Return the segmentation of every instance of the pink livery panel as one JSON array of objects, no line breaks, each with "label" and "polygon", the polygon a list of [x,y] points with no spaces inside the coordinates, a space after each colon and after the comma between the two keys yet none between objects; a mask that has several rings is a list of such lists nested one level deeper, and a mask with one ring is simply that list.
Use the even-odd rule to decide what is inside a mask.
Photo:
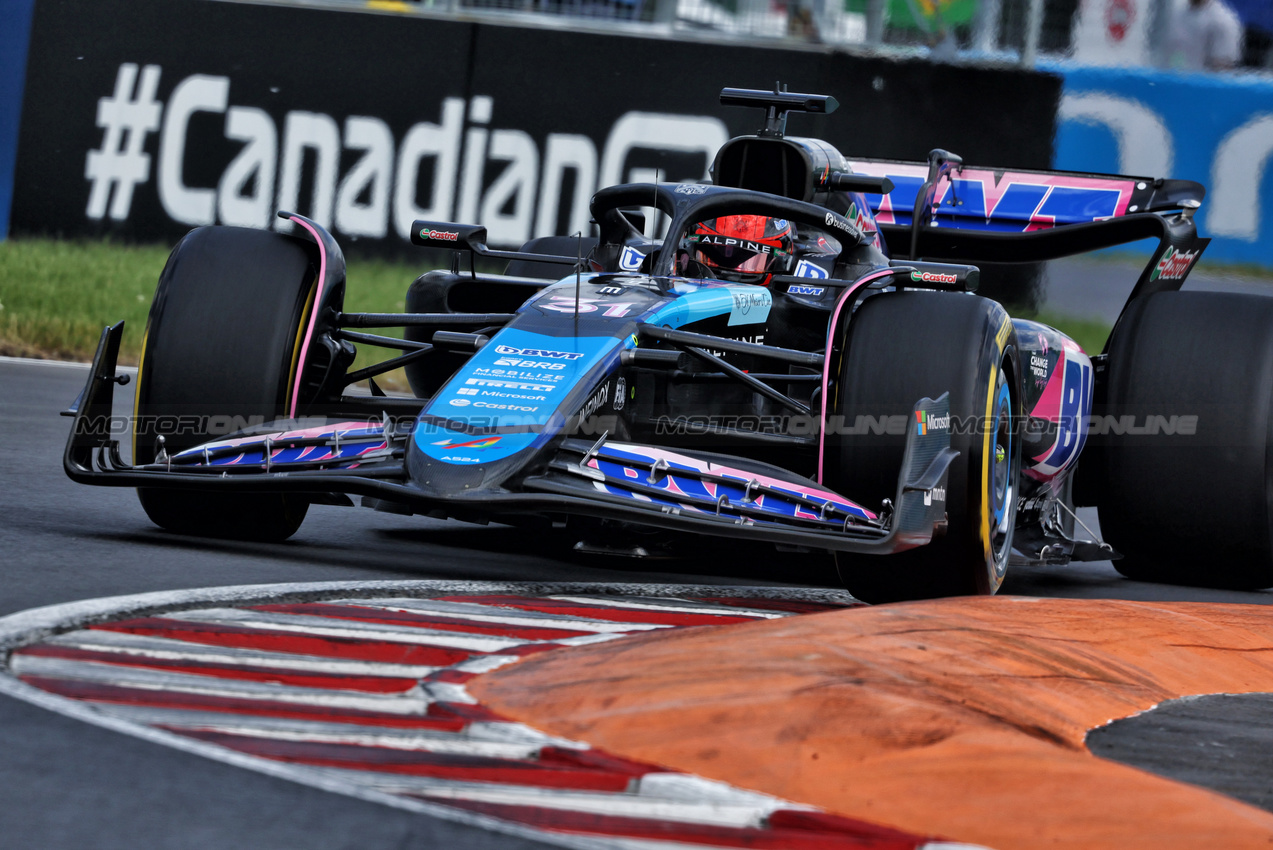
[{"label": "pink livery panel", "polygon": [[[1149,204],[1153,191],[1151,182],[1141,178],[1061,172],[1011,171],[964,167],[938,183],[934,192],[932,226],[976,230],[1026,233],[1062,225],[1099,221],[1141,211]],[[855,159],[849,163],[855,173],[890,178],[895,188],[888,195],[870,194],[865,196],[878,224],[910,225],[917,194],[927,177],[927,164]]]},{"label": "pink livery panel", "polygon": [[1023,373],[1024,405],[1027,415],[1023,444],[1022,468],[1025,474],[1041,482],[1050,480],[1075,464],[1086,440],[1092,410],[1093,372],[1091,360],[1073,340],[1046,325],[1018,318],[1014,323],[1020,348],[1020,360]]}]

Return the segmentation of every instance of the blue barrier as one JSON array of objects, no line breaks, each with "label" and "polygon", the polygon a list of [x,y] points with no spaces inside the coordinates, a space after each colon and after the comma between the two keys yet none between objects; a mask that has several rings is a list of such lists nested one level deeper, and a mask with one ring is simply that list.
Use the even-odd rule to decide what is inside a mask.
[{"label": "blue barrier", "polygon": [[0,0],[0,241],[7,237],[13,186],[26,64],[34,0]]},{"label": "blue barrier", "polygon": [[1273,198],[1273,176],[1266,167],[1273,152],[1273,81],[1266,78],[1167,72],[1148,69],[1078,67],[1059,63],[1042,68],[1063,77],[1063,93],[1058,112],[1055,167],[1063,169],[1191,179],[1205,184],[1209,194],[1198,216],[1200,234],[1212,237],[1207,259],[1236,263],[1250,263],[1273,268],[1273,205],[1264,202]]}]

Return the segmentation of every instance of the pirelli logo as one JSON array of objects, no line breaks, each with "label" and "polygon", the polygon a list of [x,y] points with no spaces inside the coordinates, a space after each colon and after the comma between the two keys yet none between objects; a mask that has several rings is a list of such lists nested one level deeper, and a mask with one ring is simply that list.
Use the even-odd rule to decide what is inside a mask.
[{"label": "pirelli logo", "polygon": [[1012,328],[1011,320],[1005,316],[999,329],[996,336],[996,344],[998,349],[1002,350],[1005,345]]}]

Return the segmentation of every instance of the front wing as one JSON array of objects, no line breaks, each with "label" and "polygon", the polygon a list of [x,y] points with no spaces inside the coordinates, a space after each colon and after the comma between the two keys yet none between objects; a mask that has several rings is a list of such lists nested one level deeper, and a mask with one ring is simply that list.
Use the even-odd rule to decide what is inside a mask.
[{"label": "front wing", "polygon": [[[880,517],[818,485],[780,469],[781,476],[760,474],[745,461],[712,463],[647,446],[564,440],[544,472],[521,480],[516,490],[498,488],[445,499],[426,495],[408,479],[400,444],[406,440],[387,421],[327,432],[320,429],[288,430],[284,422],[267,435],[224,440],[140,467],[125,463],[110,430],[116,362],[123,322],[103,331],[86,387],[73,409],[74,421],[64,455],[64,470],[76,482],[98,485],[196,490],[212,493],[298,492],[327,502],[332,494],[359,495],[424,513],[470,518],[528,515],[576,515],[624,521],[660,528],[834,551],[886,554],[925,545],[945,520],[944,492],[949,465],[958,453],[950,448],[948,431],[909,432],[892,512]],[[921,400],[914,407],[927,420],[948,415],[948,397]]]}]

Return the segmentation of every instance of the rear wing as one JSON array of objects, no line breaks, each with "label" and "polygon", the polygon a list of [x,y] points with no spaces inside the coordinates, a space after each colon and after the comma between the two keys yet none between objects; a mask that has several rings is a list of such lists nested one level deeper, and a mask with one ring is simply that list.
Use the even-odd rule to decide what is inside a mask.
[{"label": "rear wing", "polygon": [[[881,160],[849,160],[854,173],[888,178],[895,186],[890,193],[865,195],[880,225],[912,226],[915,208],[931,214],[929,226],[986,232],[1027,233],[1069,225],[1098,222],[1137,213],[1165,213],[1198,207],[1205,196],[1205,188],[1195,181],[1075,172],[989,169],[962,165],[958,158],[943,151],[934,151],[928,163]],[[936,173],[927,203],[918,197],[936,166]]]},{"label": "rear wing", "polygon": [[1195,181],[1075,172],[992,169],[964,166],[960,158],[943,150],[933,150],[927,163],[859,159],[849,161],[853,172],[889,180],[894,186],[889,193],[864,195],[892,255],[962,263],[1035,263],[1154,238],[1157,246],[1126,302],[1155,292],[1179,289],[1210,240],[1198,237],[1193,217],[1205,196],[1205,188]]}]

